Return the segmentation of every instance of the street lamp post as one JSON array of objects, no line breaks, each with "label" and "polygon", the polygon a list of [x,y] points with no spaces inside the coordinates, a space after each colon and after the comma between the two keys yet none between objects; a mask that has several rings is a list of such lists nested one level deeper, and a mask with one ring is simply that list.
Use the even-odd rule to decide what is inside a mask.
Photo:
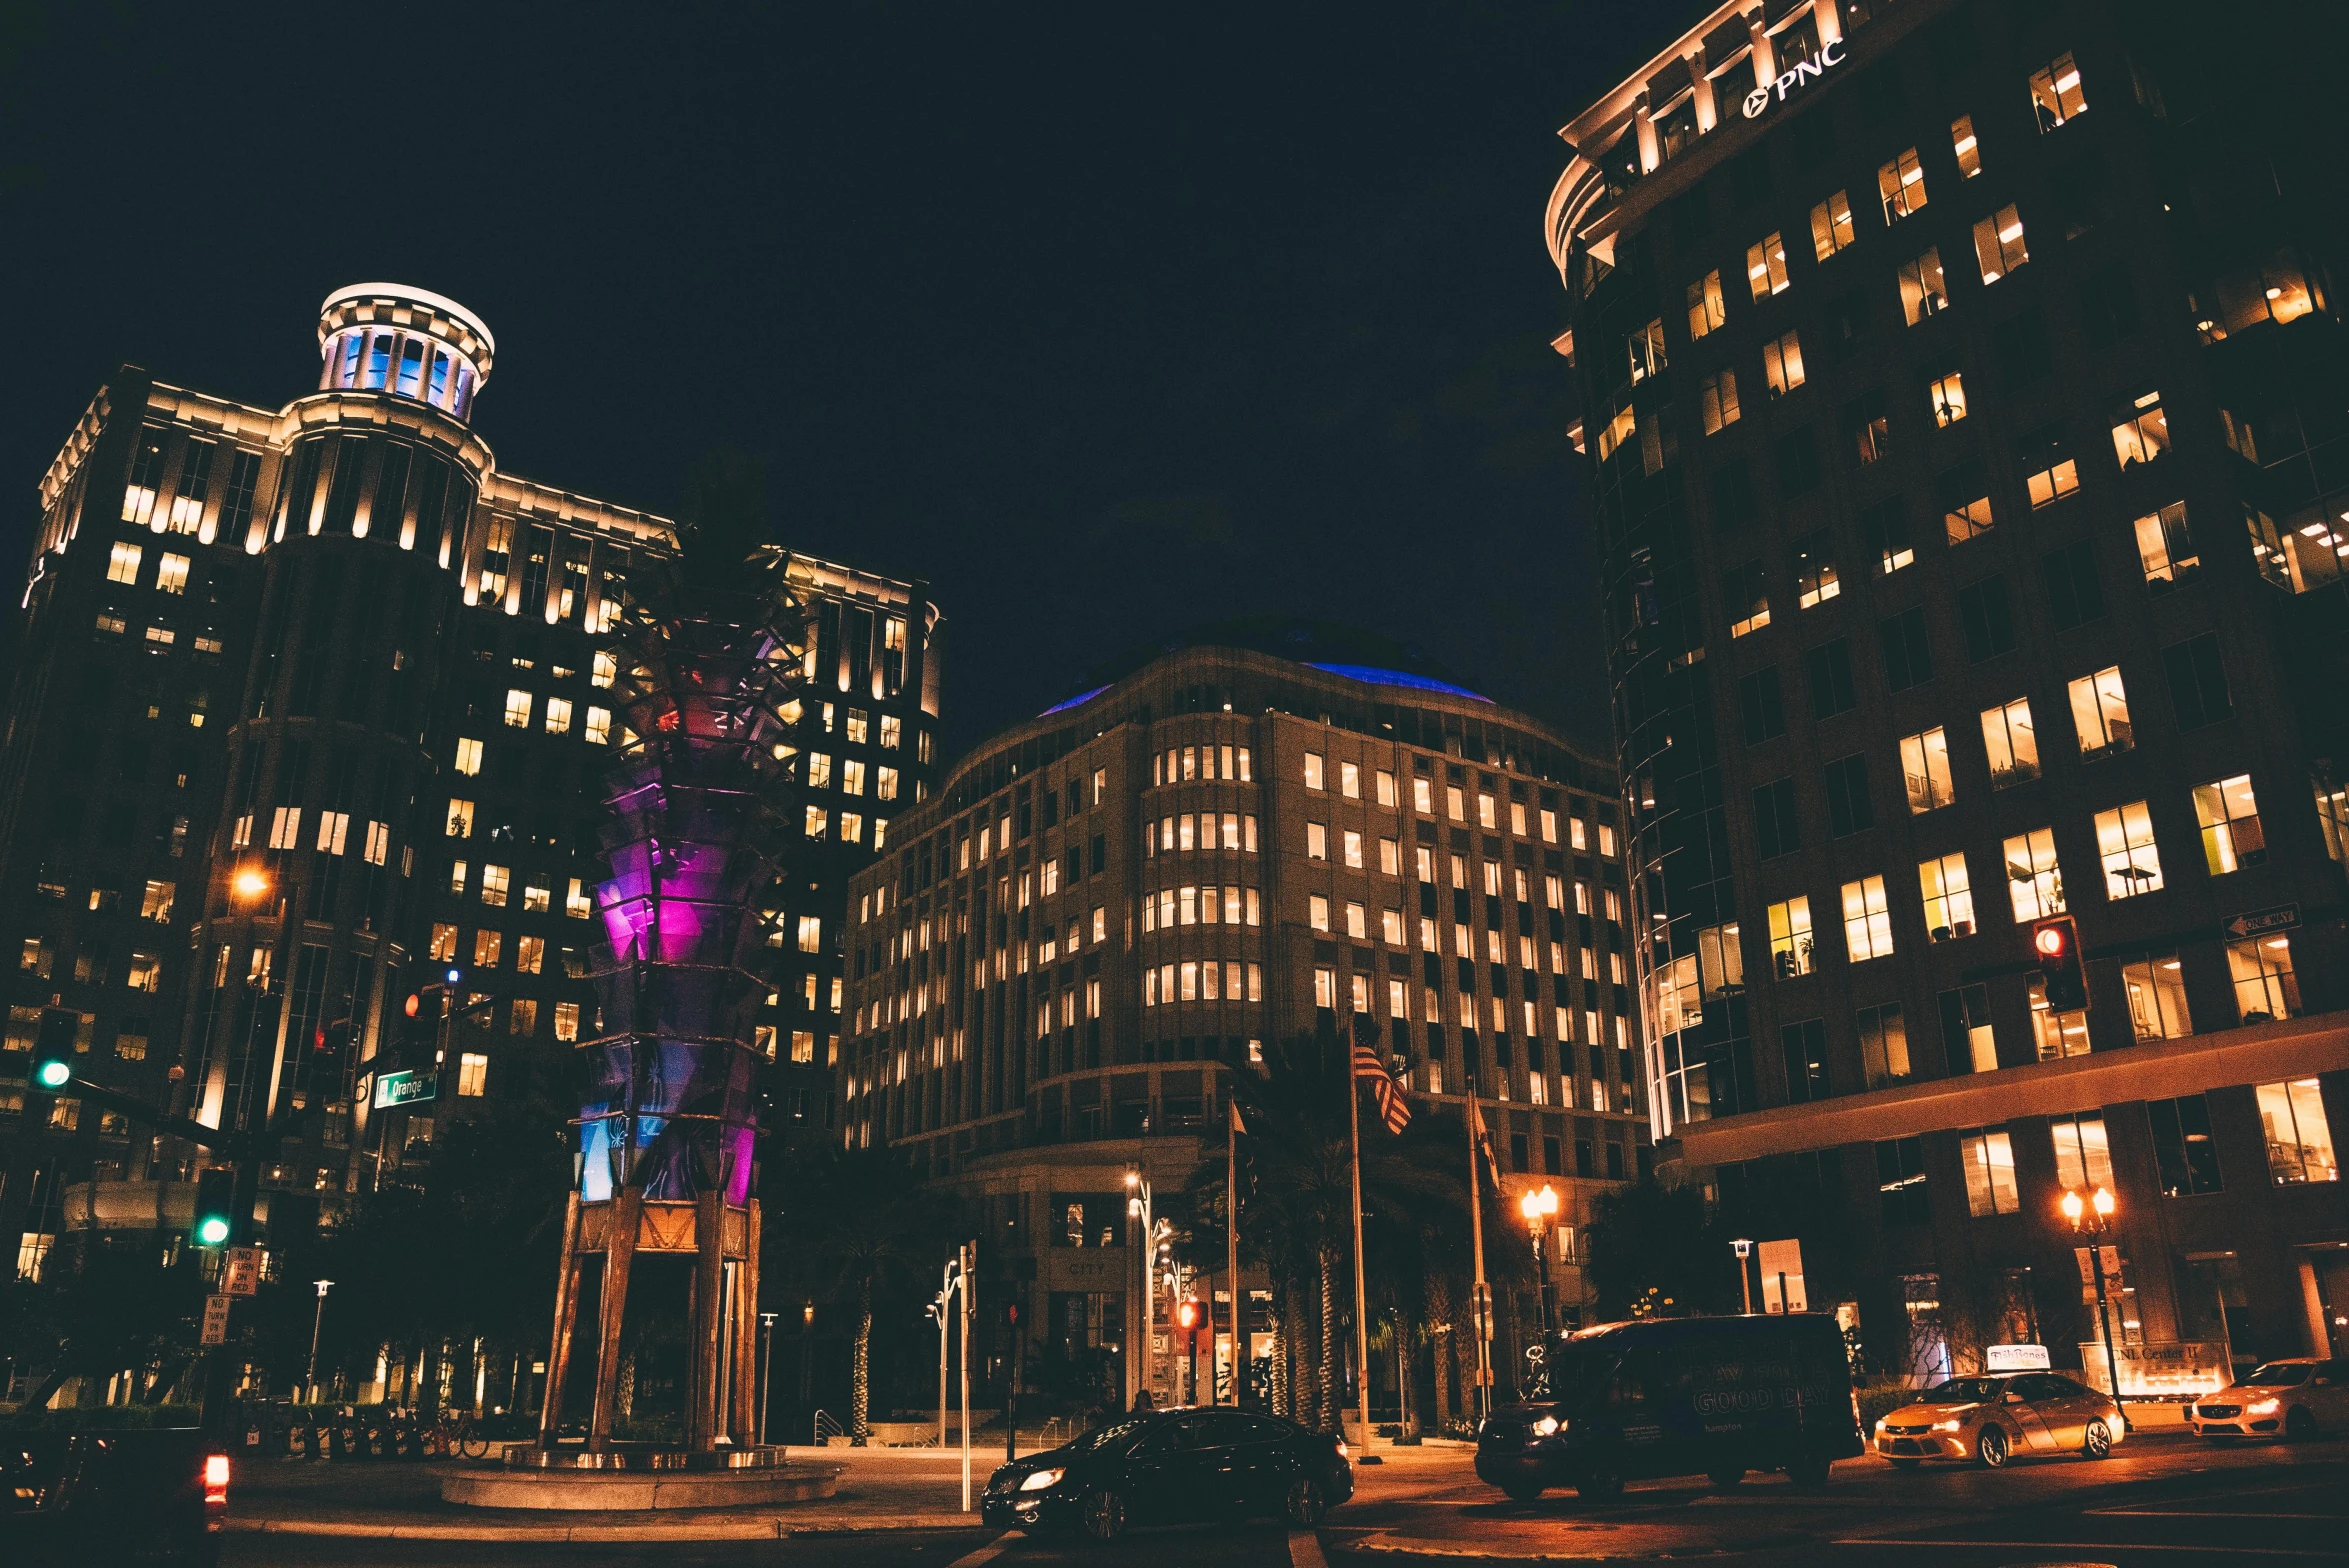
[{"label": "street lamp post", "polygon": [[1741,1293],[1744,1314],[1751,1315],[1752,1310],[1749,1261],[1755,1244],[1749,1239],[1732,1240],[1731,1245],[1739,1262]]},{"label": "street lamp post", "polygon": [[1545,1259],[1544,1232],[1559,1210],[1559,1199],[1554,1189],[1546,1184],[1537,1192],[1528,1191],[1521,1200],[1521,1211],[1528,1224],[1539,1287],[1540,1323],[1542,1335],[1546,1339],[1551,1329],[1552,1315],[1552,1287]]},{"label": "street lamp post", "polygon": [[1137,1296],[1138,1310],[1129,1314],[1131,1325],[1127,1350],[1125,1405],[1130,1411],[1140,1391],[1146,1360],[1146,1348],[1151,1330],[1151,1310],[1155,1285],[1154,1273],[1155,1241],[1153,1226],[1153,1196],[1150,1182],[1136,1166],[1128,1166],[1124,1179],[1129,1195],[1127,1209],[1128,1219],[1139,1223],[1135,1235],[1140,1264],[1140,1288]]},{"label": "street lamp post", "polygon": [[803,1412],[812,1405],[812,1327],[814,1314],[812,1299],[803,1305],[802,1351],[799,1396]]},{"label": "street lamp post", "polygon": [[308,1367],[305,1380],[310,1392],[310,1402],[316,1404],[316,1365],[324,1305],[328,1292],[334,1282],[328,1279],[320,1279],[314,1282],[316,1286],[316,1307],[314,1313],[313,1337],[308,1358]]},{"label": "street lamp post", "polygon": [[2122,1399],[2105,1276],[2101,1263],[2102,1238],[2110,1233],[2117,1204],[2112,1192],[2099,1185],[2086,1203],[2076,1191],[2067,1190],[2060,1205],[2076,1234],[2088,1238],[2100,1333],[2104,1345],[2113,1400],[2125,1431],[2129,1425]]},{"label": "street lamp post", "polygon": [[772,1333],[779,1314],[772,1312],[761,1312],[758,1317],[761,1326],[762,1360],[759,1406],[756,1425],[756,1442],[763,1447],[770,1399],[772,1364]]}]

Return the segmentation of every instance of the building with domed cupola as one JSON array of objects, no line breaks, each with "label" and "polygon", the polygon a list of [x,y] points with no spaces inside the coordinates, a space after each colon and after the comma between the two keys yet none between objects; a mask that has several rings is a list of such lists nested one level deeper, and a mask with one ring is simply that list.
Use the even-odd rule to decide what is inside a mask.
[{"label": "building with domed cupola", "polygon": [[[506,471],[474,422],[498,352],[490,327],[461,304],[415,287],[369,282],[334,291],[320,308],[317,388],[275,409],[175,386],[127,364],[106,380],[41,480],[34,549],[16,598],[15,663],[0,741],[0,932],[18,959],[0,975],[9,1015],[0,1063],[0,1233],[30,1275],[56,1238],[79,1228],[174,1231],[185,1221],[197,1151],[75,1098],[29,1095],[24,1070],[44,1008],[76,1013],[83,1077],[222,1127],[252,1125],[270,1108],[324,1106],[261,1173],[270,1222],[332,1220],[345,1195],[422,1179],[438,1124],[527,1099],[591,1023],[592,998],[570,974],[599,880],[595,792],[617,736],[607,632],[635,567],[678,548],[671,521]],[[809,783],[790,884],[774,889],[773,996],[759,1025],[775,1066],[770,1101],[784,1130],[823,1117],[840,1005],[839,914],[846,882],[936,781],[940,617],[925,587],[791,554],[785,571],[808,611],[811,688],[797,722],[828,773]],[[464,997],[488,1002],[450,1036],[434,1101],[375,1113],[367,1090],[390,1058],[407,995],[455,969]]]},{"label": "building with domed cupola", "polygon": [[[1302,1038],[1377,1040],[1414,1106],[1457,1127],[1469,1094],[1481,1103],[1513,1221],[1519,1192],[1549,1184],[1561,1193],[1553,1284],[1568,1322],[1584,1309],[1579,1236],[1594,1197],[1648,1168],[1615,777],[1544,724],[1475,692],[1414,649],[1352,629],[1276,618],[1216,625],[1096,671],[1055,707],[976,746],[948,771],[933,799],[893,823],[887,854],[852,880],[847,919],[848,995],[836,1136],[849,1147],[893,1150],[959,1196],[983,1228],[981,1300],[1016,1302],[1045,1360],[1124,1403],[1145,1387],[1161,1399],[1193,1393],[1175,1353],[1167,1272],[1148,1275],[1128,1196],[1146,1178],[1164,1205],[1199,1163],[1203,1135],[1220,1150],[1232,1077],[1258,1069],[1270,1044]],[[1231,1281],[1217,1268],[1196,1285],[1223,1303],[1198,1373],[1231,1397]],[[1265,1281],[1247,1266],[1251,1362],[1272,1354]],[[1373,1412],[1395,1400],[1394,1367],[1374,1356]],[[982,1346],[993,1378],[1005,1348],[990,1314]],[[1424,1368],[1413,1377],[1443,1400],[1462,1396]]]}]

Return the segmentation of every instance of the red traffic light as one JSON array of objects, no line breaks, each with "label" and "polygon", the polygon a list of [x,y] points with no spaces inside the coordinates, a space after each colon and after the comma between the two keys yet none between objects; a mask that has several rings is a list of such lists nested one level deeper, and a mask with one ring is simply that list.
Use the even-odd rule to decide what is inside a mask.
[{"label": "red traffic light", "polygon": [[404,1014],[411,1018],[415,1017],[419,1014],[421,1003],[420,994],[412,993],[407,996],[404,1005]]},{"label": "red traffic light", "polygon": [[2064,925],[2051,923],[2039,926],[2034,935],[2035,947],[2041,955],[2052,958],[2060,957],[2066,953],[2070,944],[2070,929]]},{"label": "red traffic light", "polygon": [[2090,1002],[2078,946],[2078,931],[2072,918],[2065,915],[2041,919],[2032,928],[2031,942],[2041,970],[2042,990],[2047,1007],[2054,1012],[2074,1012],[2088,1009]]},{"label": "red traffic light", "polygon": [[1197,1331],[1203,1320],[1203,1304],[1195,1298],[1187,1298],[1178,1303],[1176,1315],[1178,1327],[1187,1333]]}]

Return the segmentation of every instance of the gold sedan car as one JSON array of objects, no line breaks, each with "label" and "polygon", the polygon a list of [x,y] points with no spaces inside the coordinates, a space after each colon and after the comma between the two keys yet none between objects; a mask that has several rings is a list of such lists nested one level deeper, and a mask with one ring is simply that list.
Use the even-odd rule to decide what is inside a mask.
[{"label": "gold sedan car", "polygon": [[2092,1460],[2105,1458],[2122,1439],[2126,1426],[2113,1399],[2061,1375],[2049,1371],[1957,1378],[1924,1391],[1915,1402],[1894,1411],[1875,1423],[1874,1450],[1897,1468],[1911,1471],[1928,1459],[1962,1459],[1998,1469],[2014,1454],[2076,1454]]}]

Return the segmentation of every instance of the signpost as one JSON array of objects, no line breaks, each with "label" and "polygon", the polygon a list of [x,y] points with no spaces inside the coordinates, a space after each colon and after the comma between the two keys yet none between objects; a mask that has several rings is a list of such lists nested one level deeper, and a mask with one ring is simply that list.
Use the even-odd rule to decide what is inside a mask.
[{"label": "signpost", "polygon": [[438,1091],[438,1071],[412,1069],[378,1074],[373,1085],[372,1108],[379,1110],[395,1108],[436,1100]]},{"label": "signpost", "polygon": [[1985,1347],[1985,1371],[1992,1374],[2019,1371],[2048,1370],[2052,1367],[2047,1346],[2031,1344],[1996,1344]]},{"label": "signpost", "polygon": [[232,1298],[226,1295],[213,1295],[206,1298],[200,1343],[205,1347],[225,1344]]},{"label": "signpost", "polygon": [[2232,915],[2223,922],[2222,929],[2225,936],[2232,939],[2240,939],[2269,932],[2297,927],[2301,922],[2300,906],[2295,902]]},{"label": "signpost", "polygon": [[260,1249],[248,1245],[225,1249],[220,1288],[221,1297],[248,1296],[257,1294]]}]

